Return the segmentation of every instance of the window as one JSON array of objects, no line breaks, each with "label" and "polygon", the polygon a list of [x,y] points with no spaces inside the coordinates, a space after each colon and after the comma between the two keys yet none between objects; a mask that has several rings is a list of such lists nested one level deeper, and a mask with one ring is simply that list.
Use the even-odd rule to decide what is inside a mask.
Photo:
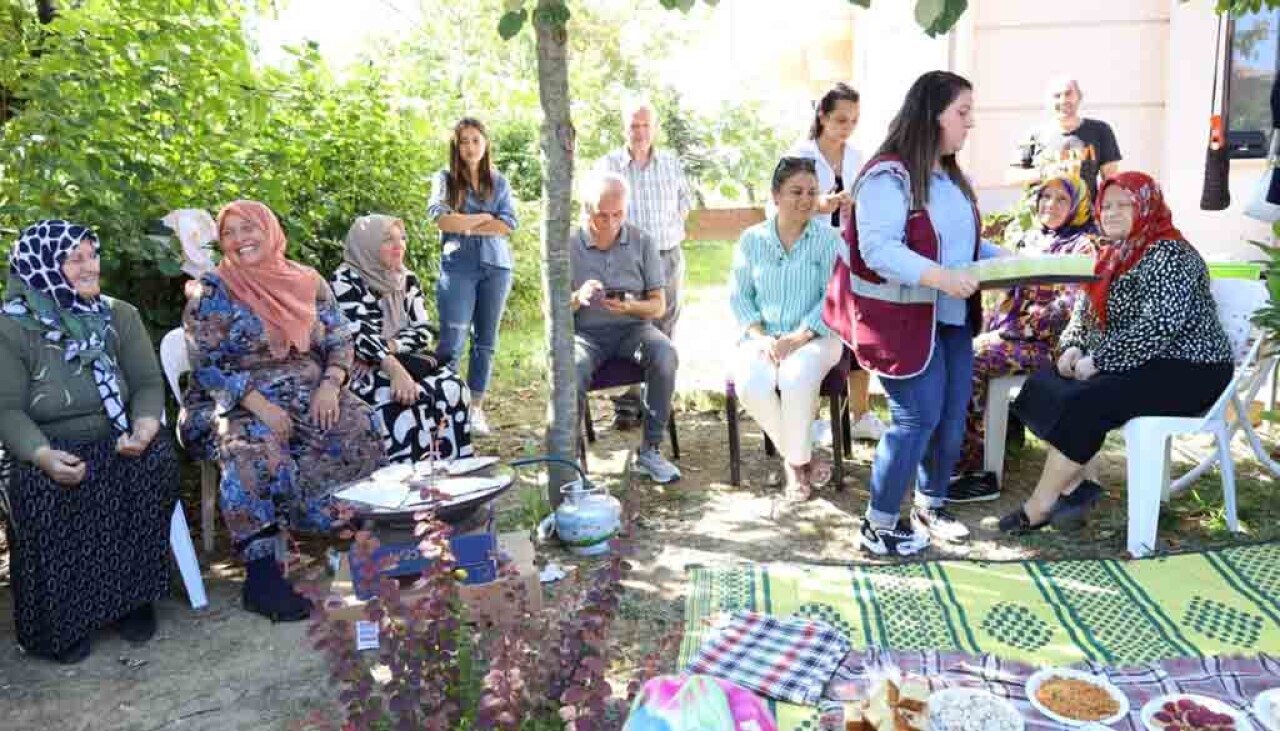
[{"label": "window", "polygon": [[1265,10],[1237,17],[1231,24],[1231,52],[1227,67],[1228,83],[1227,99],[1229,105],[1227,117],[1228,142],[1234,158],[1260,158],[1266,156],[1272,122],[1270,99],[1272,85],[1276,77],[1280,52],[1280,10]]}]

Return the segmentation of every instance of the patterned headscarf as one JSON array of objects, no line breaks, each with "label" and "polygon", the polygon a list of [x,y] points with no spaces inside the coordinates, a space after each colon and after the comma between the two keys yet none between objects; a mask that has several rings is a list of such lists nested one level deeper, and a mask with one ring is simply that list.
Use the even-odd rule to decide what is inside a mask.
[{"label": "patterned headscarf", "polygon": [[344,243],[343,261],[358,273],[363,281],[382,298],[381,305],[383,317],[383,336],[389,339],[395,337],[406,324],[406,293],[407,271],[403,265],[397,270],[389,270],[381,263],[380,252],[384,240],[393,227],[398,225],[403,232],[404,226],[402,220],[388,215],[376,214],[358,217],[348,231]]},{"label": "patterned headscarf", "polygon": [[91,364],[95,381],[106,413],[118,433],[128,433],[129,423],[119,386],[118,365],[105,348],[108,335],[112,330],[110,309],[99,296],[88,299],[80,297],[61,270],[69,254],[84,240],[91,241],[95,254],[101,250],[97,236],[87,227],[61,220],[42,220],[25,228],[11,248],[4,313],[19,322],[25,329],[42,332],[45,340],[64,345],[66,361],[78,360],[83,364]]},{"label": "patterned headscarf", "polygon": [[236,215],[253,222],[265,233],[267,250],[264,262],[250,268],[241,266],[238,255],[223,248],[223,258],[215,271],[226,284],[232,296],[250,308],[264,323],[271,353],[278,358],[286,357],[291,346],[301,353],[309,352],[311,330],[317,320],[316,301],[320,278],[314,269],[288,260],[285,255],[286,241],[284,232],[275,214],[263,203],[247,200],[238,200],[224,206],[217,217],[219,235],[226,217]]},{"label": "patterned headscarf", "polygon": [[[1113,242],[1103,248],[1099,255],[1095,270],[1098,280],[1086,286],[1094,311],[1101,326],[1105,329],[1107,316],[1107,297],[1113,282],[1135,266],[1142,258],[1150,246],[1160,240],[1185,240],[1183,234],[1173,225],[1171,212],[1157,183],[1145,173],[1131,171],[1117,174],[1105,180],[1099,189],[1099,202],[1111,187],[1118,186],[1128,192],[1134,205],[1134,221],[1130,232],[1123,241]],[[1101,224],[1101,206],[1098,207],[1098,219]]]},{"label": "patterned headscarf", "polygon": [[[1094,218],[1094,211],[1087,187],[1078,176],[1070,174],[1061,174],[1045,179],[1040,185],[1037,191],[1036,200],[1038,208],[1040,198],[1050,185],[1060,185],[1069,196],[1071,212],[1063,224],[1055,229],[1044,226],[1042,232],[1052,235],[1055,241],[1066,241],[1084,233],[1094,233],[1097,229]],[[1051,244],[1050,252],[1055,248]]]}]

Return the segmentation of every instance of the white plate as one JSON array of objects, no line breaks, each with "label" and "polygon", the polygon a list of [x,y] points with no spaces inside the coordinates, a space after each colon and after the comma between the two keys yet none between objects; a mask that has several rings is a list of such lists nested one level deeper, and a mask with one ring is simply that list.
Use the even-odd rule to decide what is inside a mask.
[{"label": "white plate", "polygon": [[[466,458],[455,459],[451,461],[442,461],[431,463],[438,474],[442,472],[452,476],[462,475],[488,467],[499,462],[500,458],[493,456],[474,456]],[[428,468],[429,462],[423,461],[413,464],[412,466],[414,476],[423,477],[430,474]]]},{"label": "white plate", "polygon": [[393,464],[375,471],[370,475],[370,479],[380,482],[402,482],[407,480],[414,475],[414,467],[410,464]]},{"label": "white plate", "polygon": [[1253,704],[1253,712],[1268,731],[1280,731],[1280,688],[1275,688],[1259,693]]},{"label": "white plate", "polygon": [[1188,699],[1214,712],[1224,714],[1232,717],[1236,731],[1252,731],[1253,725],[1237,710],[1218,699],[1196,694],[1169,694],[1148,701],[1141,710],[1141,719],[1147,731],[1163,731],[1163,727],[1157,722],[1153,720],[1154,715],[1162,710],[1163,705],[1168,702],[1183,699]]},{"label": "white plate", "polygon": [[[933,729],[933,710],[935,702],[958,701],[969,698],[980,698],[994,707],[1011,722],[1010,728],[1020,731],[1024,731],[1025,723],[1022,717],[1015,707],[1008,701],[984,690],[968,688],[947,688],[935,692],[929,696],[927,713],[929,717],[930,728]],[[971,727],[978,729],[976,725]]]},{"label": "white plate", "polygon": [[[1091,723],[1099,723],[1105,725],[1114,724],[1124,719],[1130,711],[1129,701],[1122,691],[1103,677],[1077,670],[1066,668],[1047,668],[1034,673],[1026,683],[1026,694],[1031,705],[1043,715],[1066,726],[1079,727]],[[1042,683],[1053,678],[1066,678],[1082,680],[1105,690],[1119,705],[1118,711],[1113,715],[1093,722],[1074,719],[1057,714],[1041,704],[1037,698],[1037,693]]]}]

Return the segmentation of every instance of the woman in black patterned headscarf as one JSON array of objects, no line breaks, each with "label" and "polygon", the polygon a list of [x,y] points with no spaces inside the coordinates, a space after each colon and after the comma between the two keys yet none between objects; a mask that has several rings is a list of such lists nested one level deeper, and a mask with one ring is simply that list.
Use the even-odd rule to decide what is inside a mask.
[{"label": "woman in black patterned headscarf", "polygon": [[7,452],[11,569],[18,642],[26,652],[74,663],[88,656],[90,632],[116,622],[123,637],[139,643],[155,633],[154,601],[168,593],[167,529],[178,480],[177,465],[169,438],[160,429],[164,405],[163,378],[148,334],[135,307],[100,294],[98,237],[83,225],[45,219],[26,228],[12,247],[0,326],[0,440]]}]

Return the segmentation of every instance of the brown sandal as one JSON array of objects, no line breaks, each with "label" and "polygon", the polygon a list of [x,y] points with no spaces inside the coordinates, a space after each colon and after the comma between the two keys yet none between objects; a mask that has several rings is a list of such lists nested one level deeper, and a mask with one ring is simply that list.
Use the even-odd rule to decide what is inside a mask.
[{"label": "brown sandal", "polygon": [[811,499],[813,490],[811,476],[811,467],[808,463],[797,467],[787,464],[786,469],[788,477],[787,484],[783,494],[786,500],[794,503],[805,502]]}]

